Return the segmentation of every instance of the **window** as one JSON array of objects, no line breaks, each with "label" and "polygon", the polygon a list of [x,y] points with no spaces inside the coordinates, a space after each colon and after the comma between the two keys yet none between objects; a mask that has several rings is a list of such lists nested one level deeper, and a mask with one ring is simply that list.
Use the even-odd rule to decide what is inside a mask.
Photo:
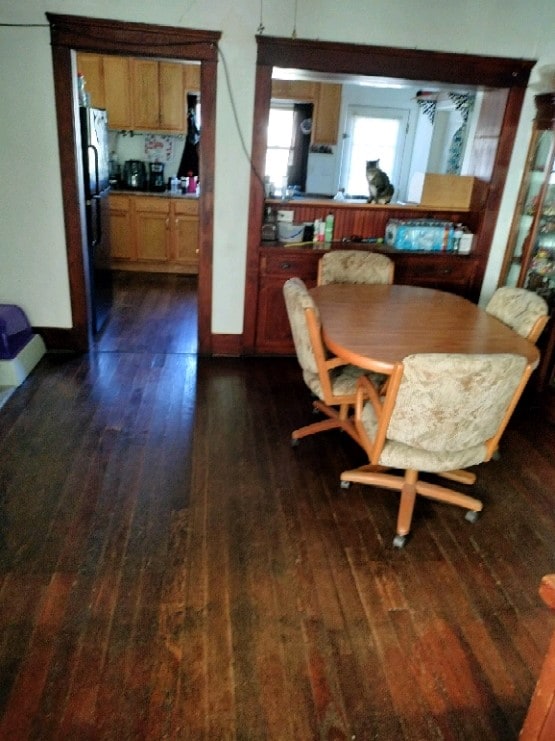
[{"label": "window", "polygon": [[278,106],[271,106],[269,116],[265,174],[274,185],[275,189],[281,189],[288,174],[293,136],[293,128],[294,112],[293,105],[282,105]]},{"label": "window", "polygon": [[402,154],[403,141],[408,124],[408,112],[400,109],[373,108],[364,106],[350,106],[347,116],[341,183],[348,195],[368,195],[368,184],[366,178],[366,161],[380,159],[379,166],[389,177],[394,186],[398,189]]}]

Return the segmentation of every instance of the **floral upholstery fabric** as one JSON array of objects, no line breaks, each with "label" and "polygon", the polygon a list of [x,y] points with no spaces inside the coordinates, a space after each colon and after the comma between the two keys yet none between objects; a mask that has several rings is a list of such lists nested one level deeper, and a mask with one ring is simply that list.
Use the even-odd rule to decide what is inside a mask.
[{"label": "floral upholstery fabric", "polygon": [[[323,395],[317,363],[312,347],[305,316],[305,308],[312,308],[319,323],[319,312],[303,281],[299,278],[291,278],[283,285],[283,292],[297,357],[303,372],[303,378],[307,386],[318,398],[323,399]],[[373,374],[351,365],[346,365],[331,370],[329,375],[333,394],[339,396],[355,394],[358,377],[364,374],[371,378],[378,386],[385,378],[378,374]]]},{"label": "floral upholstery fabric", "polygon": [[[525,357],[509,354],[473,355],[431,353],[409,356],[403,362],[403,375],[387,431],[386,441],[378,462],[386,466],[432,472],[438,472],[475,465],[483,461],[486,453],[485,442],[495,435],[526,367]],[[363,409],[362,422],[371,439],[375,437],[378,422],[373,407],[368,402]]]},{"label": "floral upholstery fabric", "polygon": [[373,284],[391,284],[393,279],[393,262],[385,255],[357,250],[336,250],[325,254],[322,258],[320,284],[338,283]]},{"label": "floral upholstery fabric", "polygon": [[497,289],[486,307],[486,311],[510,327],[523,337],[527,337],[538,318],[548,315],[548,305],[542,297],[533,292],[523,288],[513,287],[502,287]]}]

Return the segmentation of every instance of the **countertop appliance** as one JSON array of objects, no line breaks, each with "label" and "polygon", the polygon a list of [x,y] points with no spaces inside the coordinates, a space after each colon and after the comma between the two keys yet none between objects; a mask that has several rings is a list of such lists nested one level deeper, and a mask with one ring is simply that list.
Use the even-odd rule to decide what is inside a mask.
[{"label": "countertop appliance", "polygon": [[80,107],[80,117],[84,181],[88,266],[91,304],[92,328],[94,335],[100,331],[109,317],[113,293],[110,263],[109,220],[108,195],[110,191],[109,178],[109,156],[107,112],[103,109],[87,107]]},{"label": "countertop appliance", "polygon": [[136,190],[146,190],[146,170],[145,163],[140,160],[127,160],[124,164],[123,182],[125,188]]},{"label": "countertop appliance", "polygon": [[155,192],[163,192],[166,188],[166,184],[164,178],[164,163],[152,162],[149,165],[149,190]]}]

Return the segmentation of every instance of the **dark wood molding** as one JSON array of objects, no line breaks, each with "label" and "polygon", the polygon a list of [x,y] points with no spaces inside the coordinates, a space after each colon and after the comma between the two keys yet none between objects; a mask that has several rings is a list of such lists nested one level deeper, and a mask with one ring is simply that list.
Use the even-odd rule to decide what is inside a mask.
[{"label": "dark wood molding", "polygon": [[77,119],[75,51],[116,54],[120,56],[150,56],[201,62],[202,136],[200,140],[200,181],[201,185],[199,250],[198,311],[199,351],[205,353],[211,352],[211,326],[214,180],[215,154],[215,125],[216,71],[220,33],[215,31],[205,31],[102,19],[46,13],[50,24],[62,186],[72,320],[71,336],[82,351],[88,349],[91,343],[90,294],[86,266],[86,242],[84,234],[84,216],[81,193],[82,176],[80,158],[75,156],[80,147],[80,133]]},{"label": "dark wood molding", "polygon": [[48,351],[67,351],[79,353],[84,352],[89,348],[82,343],[82,332],[71,329],[67,329],[37,326],[33,327],[33,331],[41,336],[45,344]]},{"label": "dark wood molding", "polygon": [[411,80],[431,80],[468,85],[480,85],[486,87],[526,87],[535,60],[465,54],[426,50],[364,45],[263,36],[257,36],[258,51],[257,64],[335,73],[355,74]]}]

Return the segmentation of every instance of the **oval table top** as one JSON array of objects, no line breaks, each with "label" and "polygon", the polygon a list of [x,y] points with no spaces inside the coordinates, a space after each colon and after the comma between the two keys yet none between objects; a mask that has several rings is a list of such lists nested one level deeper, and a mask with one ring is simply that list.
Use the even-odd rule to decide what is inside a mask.
[{"label": "oval table top", "polygon": [[499,320],[468,300],[453,294],[433,289],[400,285],[330,284],[312,288],[310,292],[320,312],[324,343],[334,354],[352,364],[375,371],[390,373],[395,363],[414,353],[512,353],[524,355],[534,368],[539,360],[539,352],[534,344],[523,338]]}]

